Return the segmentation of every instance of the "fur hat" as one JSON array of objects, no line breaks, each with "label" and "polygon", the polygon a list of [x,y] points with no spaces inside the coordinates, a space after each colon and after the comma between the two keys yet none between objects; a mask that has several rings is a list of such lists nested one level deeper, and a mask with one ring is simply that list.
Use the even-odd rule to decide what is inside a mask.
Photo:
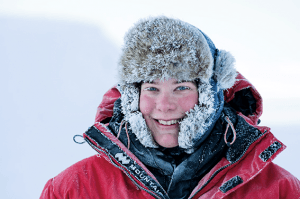
[{"label": "fur hat", "polygon": [[180,128],[178,140],[180,147],[186,149],[187,152],[192,152],[194,148],[201,143],[209,133],[219,116],[223,108],[223,90],[232,87],[235,81],[236,73],[234,66],[235,60],[231,54],[225,51],[216,49],[212,41],[201,31],[195,27],[183,21],[162,16],[141,20],[132,28],[128,32],[125,36],[124,46],[119,65],[119,75],[120,83],[118,87],[121,93],[121,99],[122,111],[125,116],[125,120],[129,122],[132,131],[143,145],[147,147],[158,147],[154,140],[139,109],[139,98],[140,92],[135,83],[174,78],[180,81],[193,81],[197,80],[198,84],[199,100],[199,104],[186,113],[186,117],[180,122]]}]

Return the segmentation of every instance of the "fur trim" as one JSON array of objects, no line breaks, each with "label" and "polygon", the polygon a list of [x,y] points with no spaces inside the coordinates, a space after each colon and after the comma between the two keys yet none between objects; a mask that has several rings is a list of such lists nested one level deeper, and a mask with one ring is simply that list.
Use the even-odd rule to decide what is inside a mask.
[{"label": "fur trim", "polygon": [[134,132],[137,138],[145,147],[156,148],[158,147],[152,136],[152,135],[143,117],[141,112],[138,111],[134,113],[128,115],[128,122],[130,123],[132,132]]},{"label": "fur trim", "polygon": [[[214,107],[214,97],[215,93],[210,83],[200,82],[198,84],[199,99],[199,104],[192,109],[188,112],[186,112],[186,116],[180,123],[180,129],[178,139],[179,147],[186,149],[186,153],[192,153],[194,150],[194,143],[201,139],[213,121],[208,119],[217,111]],[[131,130],[135,134],[137,138],[145,147],[156,148],[158,147],[152,136],[151,132],[146,124],[141,112],[139,110],[139,89],[133,84],[122,84],[117,87],[121,94],[121,99],[122,113],[125,115],[124,120],[129,122]]]},{"label": "fur trim", "polygon": [[218,87],[223,90],[227,89],[233,86],[235,82],[235,79],[237,75],[237,73],[235,69],[235,58],[228,52],[224,50],[220,50],[216,59],[215,66],[214,74],[214,78],[218,83]]},{"label": "fur trim", "polygon": [[117,87],[121,94],[121,99],[122,111],[125,116],[124,120],[128,120],[127,115],[127,113],[132,113],[138,111],[139,107],[139,94],[140,96],[139,88],[138,88],[133,84],[119,84]]},{"label": "fur trim", "polygon": [[164,79],[175,78],[180,81],[182,80],[191,81],[199,78],[204,82],[208,82],[212,75],[213,67],[213,60],[208,43],[202,33],[195,27],[187,23],[174,19],[170,19],[166,17],[159,17],[157,18],[150,18],[139,22],[131,29],[129,31],[125,37],[125,44],[123,48],[123,53],[120,60],[119,71],[120,80],[124,83],[129,83],[147,81],[153,81],[157,79]]},{"label": "fur trim", "polygon": [[122,113],[125,115],[124,120],[129,122],[131,130],[135,134],[137,138],[145,147],[156,148],[158,147],[152,136],[152,135],[147,125],[145,120],[142,115],[142,114],[139,110],[138,112],[139,106],[139,88],[138,88],[133,84],[125,84],[121,85],[118,85],[117,87],[121,94],[121,99]]},{"label": "fur trim", "polygon": [[199,140],[203,135],[211,124],[211,121],[207,122],[206,120],[216,111],[214,108],[214,94],[211,85],[206,83],[199,83],[198,87],[199,95],[199,104],[197,105],[192,109],[188,112],[185,114],[187,115],[180,123],[180,129],[178,139],[179,145],[181,148],[190,149],[192,148],[196,139]]}]

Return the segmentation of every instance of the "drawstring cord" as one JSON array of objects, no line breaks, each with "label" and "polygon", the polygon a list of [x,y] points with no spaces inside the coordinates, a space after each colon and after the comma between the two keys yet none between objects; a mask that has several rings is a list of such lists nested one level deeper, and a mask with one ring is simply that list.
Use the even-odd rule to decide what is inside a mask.
[{"label": "drawstring cord", "polygon": [[73,137],[73,141],[78,144],[83,144],[87,141],[83,140],[82,142],[78,142],[76,139],[76,137],[82,137],[80,138],[84,139],[82,135],[74,135]]},{"label": "drawstring cord", "polygon": [[[128,140],[128,144],[127,148],[129,149],[130,147],[130,140],[127,128],[127,121],[125,124],[125,128]],[[117,140],[119,138],[121,131],[124,120],[123,119],[120,125],[119,130],[119,131],[117,135]]]},{"label": "drawstring cord", "polygon": [[[225,119],[227,122],[228,123],[226,129],[224,136],[224,140],[228,147],[229,146],[230,146],[235,142],[236,138],[236,132],[233,125],[228,116],[226,116]],[[229,126],[230,126],[233,132],[234,137],[231,143],[228,143],[226,136],[227,138],[227,134]]]},{"label": "drawstring cord", "polygon": [[120,125],[119,130],[117,136],[117,140],[119,138],[121,130],[124,120],[122,120]]},{"label": "drawstring cord", "polygon": [[[73,141],[78,144],[84,144],[86,142],[83,137],[82,135],[74,135],[73,137]],[[127,128],[127,121],[125,124],[125,128],[128,140],[128,145],[127,147],[129,150],[130,146],[130,140]],[[124,121],[123,119],[120,125],[119,131],[117,135],[117,139],[119,138],[121,131],[122,126],[124,122]],[[76,140],[77,137],[80,137],[84,140],[82,141],[81,142]]]}]

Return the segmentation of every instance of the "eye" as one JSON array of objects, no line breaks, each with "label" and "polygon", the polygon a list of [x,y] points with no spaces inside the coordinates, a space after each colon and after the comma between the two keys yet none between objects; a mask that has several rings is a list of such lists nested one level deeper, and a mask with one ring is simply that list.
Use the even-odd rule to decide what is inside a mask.
[{"label": "eye", "polygon": [[147,91],[157,91],[158,89],[154,87],[148,87],[143,90]]},{"label": "eye", "polygon": [[181,90],[179,91],[186,90],[190,90],[190,88],[186,86],[180,86],[175,89],[177,90]]}]

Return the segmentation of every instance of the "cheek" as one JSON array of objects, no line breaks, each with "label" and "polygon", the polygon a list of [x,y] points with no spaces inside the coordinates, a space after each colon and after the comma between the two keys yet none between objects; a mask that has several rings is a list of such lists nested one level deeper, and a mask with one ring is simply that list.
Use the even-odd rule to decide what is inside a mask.
[{"label": "cheek", "polygon": [[198,104],[198,93],[193,93],[189,95],[181,98],[178,103],[181,108],[184,112],[190,111],[190,109],[194,108],[195,105]]},{"label": "cheek", "polygon": [[155,106],[155,103],[153,99],[146,95],[141,94],[140,99],[139,105],[140,111],[143,115],[144,116],[149,115],[151,113]]}]

